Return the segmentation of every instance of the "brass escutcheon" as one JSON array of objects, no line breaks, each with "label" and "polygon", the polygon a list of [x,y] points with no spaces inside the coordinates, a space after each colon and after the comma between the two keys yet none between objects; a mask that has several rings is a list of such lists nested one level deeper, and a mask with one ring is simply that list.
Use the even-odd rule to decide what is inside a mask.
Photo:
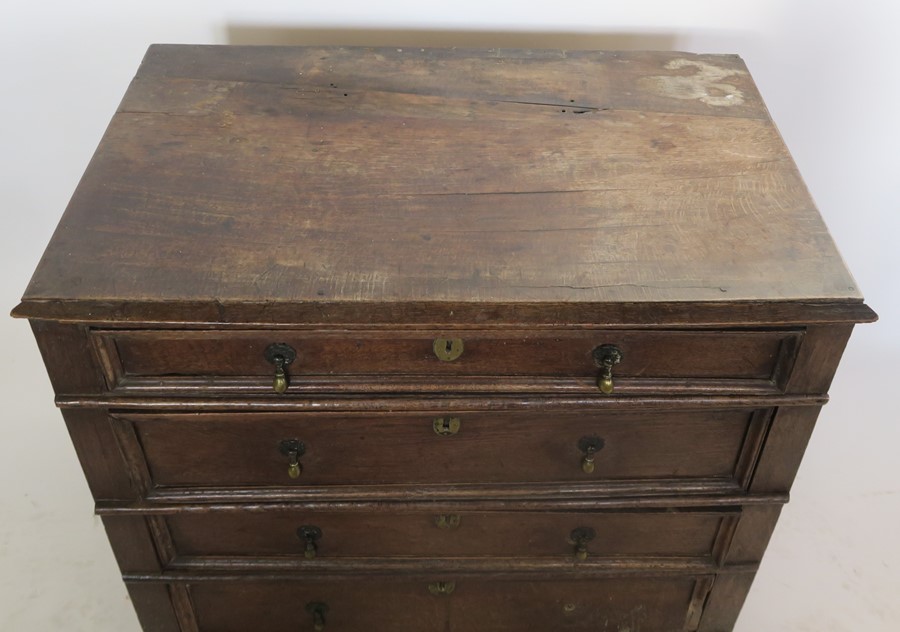
[{"label": "brass escutcheon", "polygon": [[458,338],[436,338],[433,343],[433,349],[434,353],[439,360],[447,362],[455,360],[462,355],[464,348],[463,340]]},{"label": "brass escutcheon", "polygon": [[460,516],[455,514],[443,514],[435,517],[435,523],[438,528],[446,530],[452,530],[458,528],[460,524]]},{"label": "brass escutcheon", "polygon": [[428,584],[428,590],[431,594],[436,596],[445,595],[449,595],[453,593],[455,589],[455,582],[435,582]]},{"label": "brass escutcheon", "polygon": [[441,417],[433,419],[433,429],[435,433],[441,436],[447,436],[456,435],[460,429],[461,425],[461,419],[458,417],[447,418]]}]

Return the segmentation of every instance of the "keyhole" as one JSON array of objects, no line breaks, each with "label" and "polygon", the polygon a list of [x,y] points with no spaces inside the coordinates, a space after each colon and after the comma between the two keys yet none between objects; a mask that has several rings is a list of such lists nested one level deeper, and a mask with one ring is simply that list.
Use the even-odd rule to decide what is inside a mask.
[{"label": "keyhole", "polygon": [[442,418],[435,418],[433,421],[433,429],[436,434],[443,436],[454,435],[459,432],[461,425],[461,419],[458,417]]},{"label": "keyhole", "polygon": [[462,339],[456,338],[436,338],[433,342],[433,350],[438,359],[446,362],[455,360],[462,355],[464,346]]}]

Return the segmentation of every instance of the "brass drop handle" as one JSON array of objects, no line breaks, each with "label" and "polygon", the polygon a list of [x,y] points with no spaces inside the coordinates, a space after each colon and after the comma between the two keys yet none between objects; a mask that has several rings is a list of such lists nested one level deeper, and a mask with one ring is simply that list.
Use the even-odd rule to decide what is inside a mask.
[{"label": "brass drop handle", "polygon": [[284,439],[279,444],[279,451],[288,458],[289,462],[288,467],[288,474],[290,478],[295,479],[299,477],[303,469],[299,459],[305,452],[305,444],[298,440],[294,439]]},{"label": "brass drop handle", "polygon": [[614,345],[608,344],[604,344],[594,349],[592,353],[595,364],[601,369],[598,378],[598,386],[601,392],[605,394],[610,394],[614,391],[613,374],[613,367],[622,361],[623,355],[620,349]]},{"label": "brass drop handle", "polygon": [[594,470],[594,458],[595,448],[590,447],[585,450],[585,455],[582,461],[582,468],[583,472],[588,473],[592,473]]},{"label": "brass drop handle", "polygon": [[591,436],[583,437],[578,441],[578,448],[584,455],[581,462],[582,471],[589,474],[593,472],[595,467],[595,454],[604,447],[605,442],[602,438]]},{"label": "brass drop handle", "polygon": [[594,539],[596,535],[594,529],[587,527],[579,527],[571,531],[569,543],[575,546],[574,556],[576,560],[583,561],[587,559],[589,554],[587,547],[588,543]]},{"label": "brass drop handle", "polygon": [[322,632],[325,628],[325,616],[328,612],[329,609],[326,603],[320,602],[310,602],[306,604],[306,611],[313,616],[313,629],[317,632]]},{"label": "brass drop handle", "polygon": [[453,593],[455,589],[455,582],[435,582],[428,584],[428,590],[433,596],[448,595]]},{"label": "brass drop handle", "polygon": [[285,360],[283,356],[278,355],[274,358],[275,372],[273,383],[273,388],[276,393],[283,394],[287,389],[287,377],[284,368]]},{"label": "brass drop handle", "polygon": [[276,393],[281,394],[285,393],[289,385],[288,377],[286,372],[285,367],[293,362],[296,357],[296,353],[294,349],[285,343],[273,343],[266,348],[264,355],[266,361],[273,365],[275,370],[273,382],[273,389]]},{"label": "brass drop handle", "polygon": [[313,559],[317,556],[318,548],[318,541],[322,536],[322,531],[319,527],[311,525],[305,525],[297,528],[297,534],[299,538],[305,542],[304,558]]}]

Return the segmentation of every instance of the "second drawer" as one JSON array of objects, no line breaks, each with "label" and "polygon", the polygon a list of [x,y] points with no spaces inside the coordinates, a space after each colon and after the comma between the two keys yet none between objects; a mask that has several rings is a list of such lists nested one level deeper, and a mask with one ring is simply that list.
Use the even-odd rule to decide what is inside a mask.
[{"label": "second drawer", "polygon": [[275,556],[301,559],[368,558],[568,558],[572,559],[665,557],[708,560],[717,556],[726,545],[740,515],[740,509],[691,509],[617,510],[586,512],[481,511],[473,512],[388,510],[362,511],[276,509],[247,511],[186,512],[163,517],[175,557],[263,558]]},{"label": "second drawer", "polygon": [[313,493],[324,500],[334,493],[365,494],[374,487],[396,485],[450,489],[461,486],[511,484],[584,484],[659,488],[676,491],[712,484],[719,491],[746,487],[770,417],[770,409],[692,410],[688,411],[468,411],[464,414],[403,412],[383,413],[179,413],[119,414],[112,416],[124,448],[149,494],[163,494],[191,488],[230,490],[264,487],[290,489],[295,495]]}]

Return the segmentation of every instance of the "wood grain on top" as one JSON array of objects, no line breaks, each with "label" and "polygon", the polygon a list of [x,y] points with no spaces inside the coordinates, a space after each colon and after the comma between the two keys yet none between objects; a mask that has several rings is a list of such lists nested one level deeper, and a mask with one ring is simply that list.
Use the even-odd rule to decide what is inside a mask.
[{"label": "wood grain on top", "polygon": [[26,292],[20,314],[29,315],[28,305],[49,301],[337,303],[345,302],[582,303],[717,301],[861,301],[860,297],[742,61],[736,56],[653,53],[190,46],[153,45],[100,144]]}]

